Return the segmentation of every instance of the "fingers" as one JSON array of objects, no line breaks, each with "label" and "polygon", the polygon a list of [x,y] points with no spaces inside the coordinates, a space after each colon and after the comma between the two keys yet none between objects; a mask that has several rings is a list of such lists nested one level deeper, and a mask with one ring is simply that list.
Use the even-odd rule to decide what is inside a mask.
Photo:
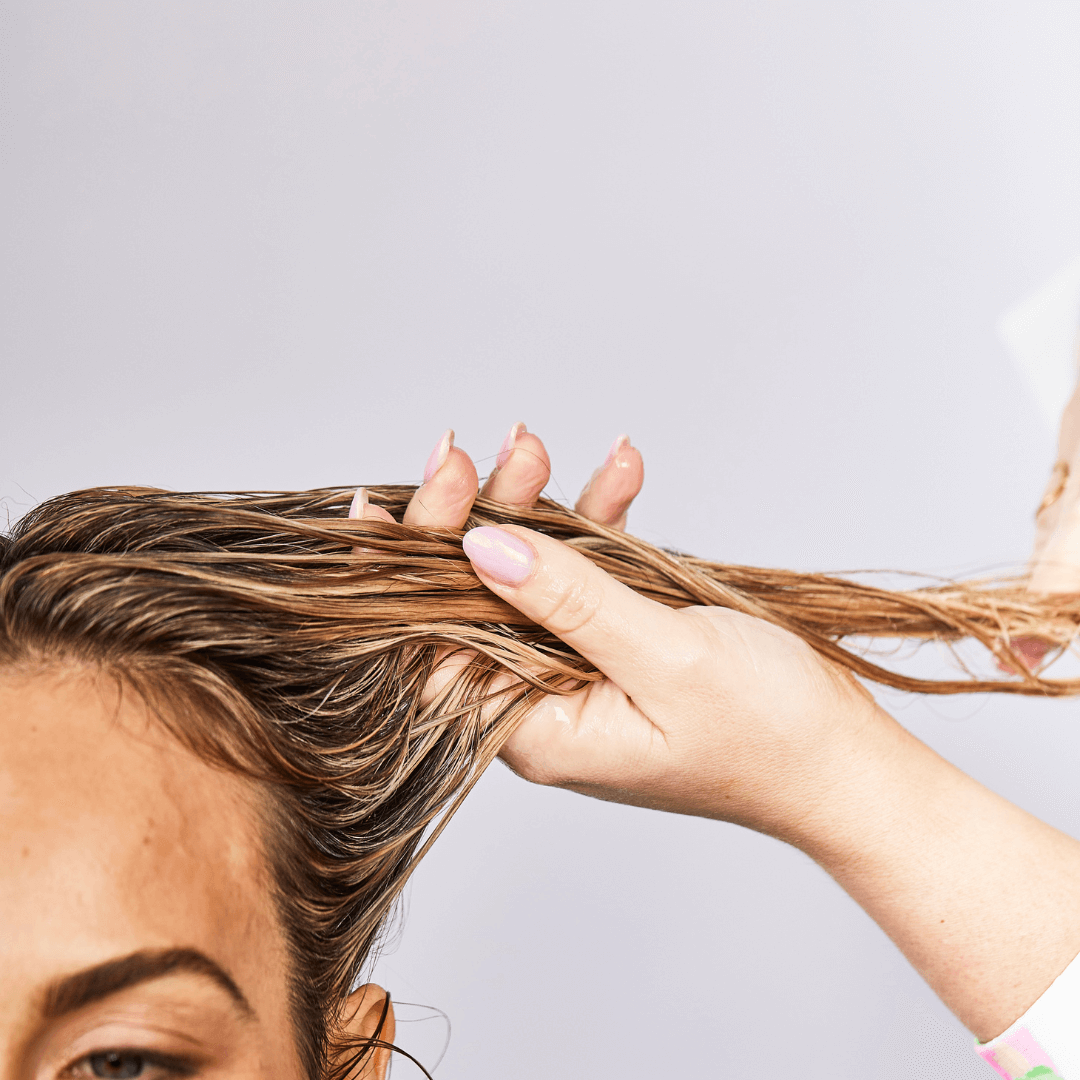
[{"label": "fingers", "polygon": [[629,506],[641,489],[644,476],[643,460],[638,450],[631,446],[628,436],[622,435],[615,440],[603,465],[595,471],[580,496],[575,507],[578,513],[594,521],[621,529],[625,528]]},{"label": "fingers", "polygon": [[520,506],[531,506],[548,482],[550,475],[550,462],[544,445],[538,437],[528,432],[524,424],[519,422],[512,427],[497,455],[495,467],[480,492],[486,497],[505,504]]},{"label": "fingers", "polygon": [[478,477],[475,467],[467,454],[454,446],[454,432],[448,429],[428,459],[423,482],[414,495],[403,516],[403,523],[423,527],[459,528],[464,525],[477,493]]},{"label": "fingers", "polygon": [[[425,527],[459,528],[465,523],[477,493],[477,474],[470,457],[454,445],[454,431],[447,429],[427,460],[423,483],[413,497],[403,516],[403,523]],[[499,450],[495,467],[481,490],[484,496],[509,505],[532,506],[550,479],[550,460],[542,441],[519,422],[514,425]],[[604,464],[596,470],[578,501],[576,510],[592,520],[619,528],[625,527],[627,510],[642,486],[644,470],[641,455],[623,435],[614,443]],[[393,520],[385,510],[367,503],[366,494],[358,493],[349,517]]]},{"label": "fingers", "polygon": [[[1063,412],[1060,426],[1057,458],[1036,515],[1036,535],[1029,564],[1030,570],[1027,587],[1033,593],[1056,594],[1080,591],[1080,382]],[[1010,642],[1014,657],[1030,671],[1038,671],[1049,653],[1057,649],[1054,643],[1035,636],[1023,636]],[[1015,666],[999,659],[997,663],[1001,670],[1009,672]]]},{"label": "fingers", "polygon": [[644,709],[647,702],[663,703],[672,684],[691,679],[702,654],[701,639],[692,620],[680,619],[674,611],[637,593],[604,572],[579,553],[553,539],[519,526],[473,528],[464,538],[464,549],[482,581],[496,594],[562,639],[617,683]]},{"label": "fingers", "polygon": [[[1040,638],[1032,636],[1022,636],[1011,640],[1009,644],[1014,655],[1024,664],[1028,671],[1036,671],[1042,663],[1048,653],[1055,647],[1052,643]],[[1014,673],[1014,668],[1012,664],[1006,663],[999,657],[996,661],[997,668],[1003,672],[1010,674]]]},{"label": "fingers", "polygon": [[374,519],[392,522],[395,520],[390,513],[383,508],[369,503],[367,489],[361,486],[355,493],[348,515],[350,519]]},{"label": "fingers", "polygon": [[1037,526],[1031,561],[1032,570],[1029,588],[1034,592],[1055,593],[1076,591],[1080,586],[1080,384],[1079,382],[1062,416],[1059,432],[1057,459],[1036,516]]},{"label": "fingers", "polygon": [[1035,592],[1056,593],[1080,591],[1080,462],[1073,461],[1064,476],[1060,477],[1060,490],[1048,492],[1048,497],[1055,496],[1051,504],[1039,516],[1052,518],[1052,523],[1040,529],[1028,588]]}]

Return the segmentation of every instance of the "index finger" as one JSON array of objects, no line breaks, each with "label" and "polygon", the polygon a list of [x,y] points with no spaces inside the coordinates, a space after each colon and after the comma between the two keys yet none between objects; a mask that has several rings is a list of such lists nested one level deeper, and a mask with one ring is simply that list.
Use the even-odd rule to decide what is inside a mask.
[{"label": "index finger", "polygon": [[448,429],[429,458],[424,477],[424,481],[414,494],[403,516],[403,523],[423,527],[461,528],[470,512],[477,493],[477,473],[471,458],[462,450],[454,446],[454,431]]},{"label": "index finger", "polygon": [[473,528],[464,538],[463,547],[479,577],[489,589],[571,646],[642,705],[665,700],[673,682],[680,682],[701,655],[701,641],[690,620],[679,617],[674,610],[639,594],[601,570],[580,553],[550,537],[519,526]]}]

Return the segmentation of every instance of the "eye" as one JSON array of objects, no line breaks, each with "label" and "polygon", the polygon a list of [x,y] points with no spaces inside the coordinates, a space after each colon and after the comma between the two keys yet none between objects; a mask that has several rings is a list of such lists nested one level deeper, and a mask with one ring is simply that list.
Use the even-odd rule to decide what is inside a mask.
[{"label": "eye", "polygon": [[142,1077],[149,1062],[142,1054],[134,1051],[108,1051],[103,1053],[93,1054],[86,1060],[94,1077],[122,1079]]},{"label": "eye", "polygon": [[193,1062],[163,1054],[135,1049],[111,1049],[87,1055],[67,1071],[65,1075],[81,1080],[92,1077],[113,1080],[162,1080],[193,1075],[199,1070]]}]

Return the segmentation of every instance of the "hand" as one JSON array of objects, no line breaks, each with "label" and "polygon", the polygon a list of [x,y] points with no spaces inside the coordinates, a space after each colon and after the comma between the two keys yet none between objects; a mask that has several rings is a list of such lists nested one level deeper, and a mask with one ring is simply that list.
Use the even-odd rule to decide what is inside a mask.
[{"label": "hand", "polygon": [[[478,475],[470,457],[454,445],[454,432],[447,430],[427,460],[422,484],[409,502],[402,523],[431,528],[460,528],[465,524],[477,495]],[[517,422],[509,432],[496,457],[496,463],[481,492],[485,497],[511,505],[530,506],[536,501],[550,477],[550,463],[542,441]],[[641,456],[624,435],[614,442],[605,462],[593,474],[576,505],[577,511],[597,522],[624,528],[628,507],[641,488],[644,473]],[[392,1006],[384,1008],[385,992],[370,983],[353,992],[349,1001],[355,1005],[350,1023],[360,1036],[371,1037],[381,1023],[383,1039],[393,1042],[394,1018]],[[470,659],[466,650],[446,650],[426,690],[432,695]],[[349,513],[349,518],[395,520],[385,509],[368,502],[366,490],[358,489]],[[389,1067],[389,1049],[380,1049],[368,1064],[363,1076],[384,1077]],[[514,681],[507,675],[505,684]]]},{"label": "hand", "polygon": [[1079,383],[1062,415],[1059,431],[1057,460],[1036,516],[1037,528],[1031,559],[1030,590],[1043,593],[1080,592],[1080,385]]},{"label": "hand", "polygon": [[535,707],[505,745],[502,756],[518,774],[537,783],[561,786],[609,800],[734,821],[794,842],[835,772],[850,765],[851,748],[876,714],[872,699],[848,673],[824,659],[800,639],[765,622],[721,608],[670,609],[627,588],[567,546],[531,530],[510,526],[477,530],[466,536],[465,547],[479,576],[490,589],[573,647],[608,677],[572,695],[547,697]]},{"label": "hand", "polygon": [[[573,695],[542,698],[507,742],[502,755],[522,777],[615,801],[736,822],[788,841],[813,857],[873,917],[958,1018],[983,1041],[997,1036],[1031,1005],[1080,950],[1080,844],[987,790],[933,752],[883,712],[852,678],[788,632],[745,615],[714,608],[669,609],[634,592],[559,541],[517,526],[472,530],[464,544],[478,574],[492,591],[571,645],[609,677]],[[1033,888],[1013,888],[1016,860],[1036,868]]]},{"label": "hand", "polygon": [[[750,779],[735,757],[738,746],[751,759],[760,745],[787,745],[793,768],[806,771],[808,748],[824,746],[814,716],[844,715],[847,703],[865,704],[866,697],[854,680],[822,659],[801,640],[763,622],[722,609],[702,608],[676,612],[634,594],[565,546],[523,529],[507,529],[540,544],[547,554],[544,566],[530,585],[505,598],[565,639],[613,678],[569,698],[548,698],[511,737],[501,756],[528,780],[570,787],[602,797],[708,816],[726,816],[757,828],[782,830],[773,811],[759,821],[745,791],[741,800],[724,784],[724,762],[743,790]],[[447,431],[428,459],[423,481],[403,516],[404,522],[428,527],[461,527],[468,517],[477,491],[477,474],[470,457],[454,445],[453,431]],[[543,442],[518,422],[505,439],[481,494],[511,505],[532,506],[550,477],[550,462]],[[644,477],[641,456],[621,435],[582,493],[575,508],[590,519],[621,528]],[[572,583],[579,601],[587,594],[604,611],[617,599],[633,608],[633,644],[610,636],[603,618],[568,635],[566,604],[557,614],[538,612],[529,605]],[[764,790],[794,791],[773,751],[760,764],[761,804],[769,802]],[[460,651],[440,666],[427,691],[434,694],[469,658]],[[679,665],[652,663],[645,654],[656,639],[679,651]],[[393,519],[386,510],[368,503],[359,492],[350,516]],[[672,691],[690,670],[698,670],[696,703]],[[725,715],[708,716],[708,732],[700,724],[720,695],[729,701]],[[650,696],[659,704],[648,714],[641,709]]]},{"label": "hand", "polygon": [[[1036,534],[1029,563],[1030,571],[1028,589],[1033,592],[1047,594],[1080,592],[1080,385],[1079,383],[1062,415],[1059,433],[1057,460],[1036,515]],[[1039,665],[1054,645],[1038,637],[1023,637],[1014,642],[1014,648],[1033,671]]]}]

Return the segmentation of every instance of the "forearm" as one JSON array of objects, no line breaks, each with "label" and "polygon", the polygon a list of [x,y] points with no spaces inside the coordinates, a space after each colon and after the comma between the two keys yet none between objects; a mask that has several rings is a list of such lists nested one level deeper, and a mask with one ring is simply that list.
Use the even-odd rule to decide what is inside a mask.
[{"label": "forearm", "polygon": [[993,1038],[1023,1014],[1080,951],[1080,844],[980,785],[940,757],[880,710],[866,715],[834,776],[838,776],[788,838],[819,862],[878,923],[951,1010],[982,1041]]}]

